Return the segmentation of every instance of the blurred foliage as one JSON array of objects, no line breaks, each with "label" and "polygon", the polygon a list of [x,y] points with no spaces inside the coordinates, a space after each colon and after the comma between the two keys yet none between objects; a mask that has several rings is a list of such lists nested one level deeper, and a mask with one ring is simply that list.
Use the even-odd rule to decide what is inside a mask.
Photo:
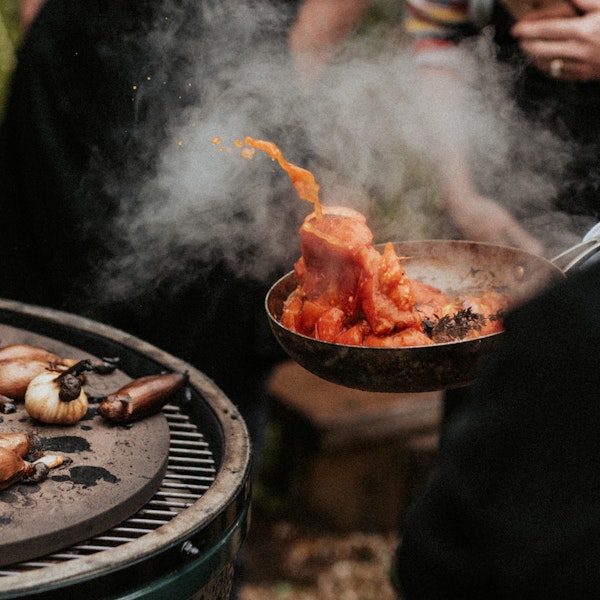
[{"label": "blurred foliage", "polygon": [[395,28],[401,24],[404,11],[404,3],[397,0],[373,0],[369,8],[358,29],[358,34],[369,34],[385,32],[391,29]]},{"label": "blurred foliage", "polygon": [[9,79],[16,59],[16,48],[19,42],[21,33],[19,25],[18,14],[18,0],[0,0],[0,107],[3,106]]}]

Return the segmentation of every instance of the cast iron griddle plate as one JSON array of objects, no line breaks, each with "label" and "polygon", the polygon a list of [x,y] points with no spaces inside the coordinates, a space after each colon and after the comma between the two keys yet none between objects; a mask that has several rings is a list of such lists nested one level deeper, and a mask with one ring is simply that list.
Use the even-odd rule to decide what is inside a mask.
[{"label": "cast iron griddle plate", "polygon": [[[135,422],[131,427],[109,425],[96,411],[98,404],[91,403],[86,417],[77,424],[69,426],[46,425],[29,417],[22,402],[17,402],[17,413],[1,415],[0,432],[32,432],[36,441],[35,446],[48,454],[57,453],[73,459],[71,463],[51,470],[47,479],[39,484],[17,483],[0,492],[0,566],[33,559],[83,541],[115,526],[139,510],[154,494],[159,487],[166,469],[169,445],[169,428],[163,413]],[[69,358],[88,358],[90,354],[52,339],[8,326],[0,325],[0,347],[17,342],[37,345]],[[85,390],[91,395],[103,395],[114,391],[132,379],[119,370],[109,375],[89,374]]]}]

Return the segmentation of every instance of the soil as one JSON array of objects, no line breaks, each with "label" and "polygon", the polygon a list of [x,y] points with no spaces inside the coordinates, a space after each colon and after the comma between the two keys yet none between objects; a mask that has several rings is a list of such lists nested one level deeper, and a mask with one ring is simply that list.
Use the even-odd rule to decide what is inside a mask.
[{"label": "soil", "polygon": [[390,571],[394,551],[398,543],[398,536],[393,533],[373,533],[357,531],[343,532],[325,531],[316,524],[289,519],[273,518],[254,512],[246,544],[246,570],[245,583],[240,594],[240,600],[401,600],[390,583]]}]

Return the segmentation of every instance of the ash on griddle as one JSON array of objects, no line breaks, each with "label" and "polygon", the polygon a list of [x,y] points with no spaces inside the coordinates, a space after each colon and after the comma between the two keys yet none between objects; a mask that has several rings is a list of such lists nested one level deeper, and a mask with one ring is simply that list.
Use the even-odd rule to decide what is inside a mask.
[{"label": "ash on griddle", "polygon": [[88,451],[92,448],[89,443],[85,438],[77,436],[58,436],[56,437],[39,439],[36,445],[39,450],[48,451],[55,451],[69,453],[79,453],[84,451]]},{"label": "ash on griddle", "polygon": [[97,412],[97,407],[93,406],[89,406],[88,409],[85,414],[80,421],[80,423],[85,421],[89,421],[93,419],[96,416]]},{"label": "ash on griddle", "polygon": [[435,343],[451,342],[463,339],[472,331],[480,331],[486,324],[488,318],[493,321],[498,317],[492,314],[487,318],[482,314],[473,312],[470,306],[457,312],[452,315],[445,315],[436,321],[428,320],[424,322],[425,330]]},{"label": "ash on griddle", "polygon": [[71,479],[75,484],[83,485],[85,487],[91,487],[97,485],[99,480],[103,480],[109,483],[118,483],[119,479],[103,467],[89,466],[77,466],[70,469]]}]

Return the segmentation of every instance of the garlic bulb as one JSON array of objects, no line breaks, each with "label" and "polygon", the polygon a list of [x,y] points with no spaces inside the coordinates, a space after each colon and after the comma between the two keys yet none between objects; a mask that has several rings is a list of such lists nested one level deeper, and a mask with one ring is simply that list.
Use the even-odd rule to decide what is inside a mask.
[{"label": "garlic bulb", "polygon": [[81,361],[64,372],[49,370],[36,376],[29,384],[25,396],[25,408],[30,416],[43,422],[51,424],[73,424],[81,420],[86,414],[88,407],[88,398],[82,387],[80,376],[82,372],[90,368],[89,361]]}]

